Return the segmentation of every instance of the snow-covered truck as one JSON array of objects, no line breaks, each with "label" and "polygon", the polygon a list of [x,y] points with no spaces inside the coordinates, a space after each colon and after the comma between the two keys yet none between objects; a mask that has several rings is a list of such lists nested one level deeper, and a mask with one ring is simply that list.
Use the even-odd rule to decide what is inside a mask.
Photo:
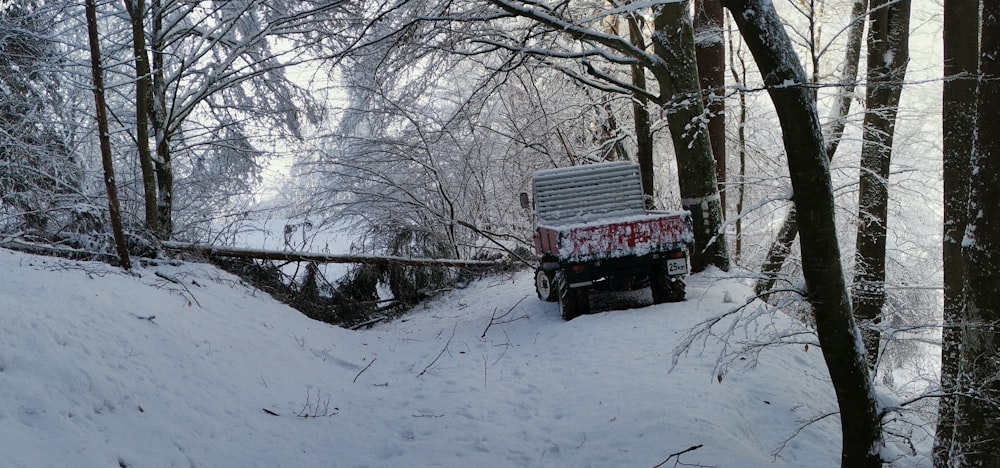
[{"label": "snow-covered truck", "polygon": [[538,263],[535,278],[536,292],[541,300],[559,302],[562,318],[569,320],[590,311],[589,294],[590,290],[609,291],[626,291],[650,287],[654,303],[683,301],[685,294],[684,276],[688,273],[688,250],[694,242],[690,214],[685,211],[650,211],[646,210],[639,165],[629,162],[610,162],[537,171],[532,174],[533,210],[535,223],[534,242]]}]

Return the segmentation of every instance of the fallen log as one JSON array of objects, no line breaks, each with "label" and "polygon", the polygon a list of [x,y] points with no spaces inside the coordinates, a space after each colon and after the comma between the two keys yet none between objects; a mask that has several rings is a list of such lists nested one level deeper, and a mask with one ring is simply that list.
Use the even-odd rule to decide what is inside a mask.
[{"label": "fallen log", "polygon": [[72,247],[50,244],[46,244],[34,242],[20,238],[4,238],[0,240],[0,248],[2,248],[31,254],[63,258],[73,260],[96,260],[111,264],[118,264],[118,258],[116,255],[105,253],[98,253]]},{"label": "fallen log", "polygon": [[163,248],[170,250],[181,251],[207,256],[217,256],[266,260],[301,261],[324,263],[355,263],[359,264],[455,267],[489,267],[499,265],[498,261],[417,258],[390,256],[343,254],[335,254],[304,252],[265,250],[231,247],[223,247],[181,242],[167,241],[162,243]]}]

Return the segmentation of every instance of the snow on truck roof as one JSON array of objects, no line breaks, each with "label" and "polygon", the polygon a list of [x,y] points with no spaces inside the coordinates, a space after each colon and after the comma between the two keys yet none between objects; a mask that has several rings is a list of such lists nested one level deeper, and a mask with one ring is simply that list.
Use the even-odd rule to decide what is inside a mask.
[{"label": "snow on truck roof", "polygon": [[539,223],[551,224],[579,223],[611,216],[619,217],[639,216],[646,213],[639,166],[633,162],[621,161],[535,171],[532,176],[534,207]]}]

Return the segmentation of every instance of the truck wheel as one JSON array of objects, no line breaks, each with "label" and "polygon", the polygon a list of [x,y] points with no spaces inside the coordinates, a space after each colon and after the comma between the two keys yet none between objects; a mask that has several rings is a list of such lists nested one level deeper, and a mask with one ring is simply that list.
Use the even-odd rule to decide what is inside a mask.
[{"label": "truck wheel", "polygon": [[669,302],[679,302],[685,300],[685,282],[679,277],[672,277],[667,274],[665,270],[657,268],[652,272],[650,285],[654,304],[659,304]]},{"label": "truck wheel", "polygon": [[568,321],[581,315],[589,313],[589,294],[587,288],[570,288],[562,272],[556,272],[555,277],[556,290],[558,290],[561,315],[563,319]]},{"label": "truck wheel", "polygon": [[536,270],[535,281],[536,291],[539,298],[544,301],[549,302],[556,302],[558,299],[558,295],[556,286],[554,282],[554,274],[540,269]]}]

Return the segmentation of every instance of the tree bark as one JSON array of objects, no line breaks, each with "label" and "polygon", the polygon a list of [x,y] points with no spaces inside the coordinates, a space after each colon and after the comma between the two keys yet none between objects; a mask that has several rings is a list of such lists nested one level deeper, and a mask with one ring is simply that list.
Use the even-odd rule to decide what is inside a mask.
[{"label": "tree bark", "polygon": [[165,45],[163,25],[163,8],[160,0],[153,0],[152,9],[153,20],[151,45],[152,53],[152,93],[150,101],[152,105],[149,115],[151,125],[155,132],[156,150],[157,157],[154,161],[158,192],[157,205],[159,229],[159,238],[169,240],[173,233],[173,174],[171,160],[170,139],[172,131],[169,127],[169,120],[167,114],[166,91],[166,84],[164,74],[164,53]]},{"label": "tree bark", "polygon": [[991,467],[1000,466],[1000,453],[997,449],[997,441],[1000,437],[1000,307],[995,296],[1000,289],[1000,223],[1000,175],[1000,132],[995,131],[1000,125],[1000,114],[996,113],[1000,105],[1000,0],[983,0],[982,5],[979,60],[979,75],[976,110],[975,141],[971,159],[967,225],[961,244],[966,281],[965,300],[961,321],[962,339],[957,388],[961,394],[958,399],[956,445],[950,461],[952,465]]},{"label": "tree bark", "polygon": [[133,42],[133,54],[135,63],[136,79],[135,113],[136,119],[136,136],[138,155],[142,176],[146,228],[155,235],[159,234],[159,218],[157,204],[157,193],[156,174],[149,144],[149,134],[148,130],[151,74],[146,48],[144,24],[145,0],[123,0],[131,21]]},{"label": "tree bark", "polygon": [[719,186],[720,200],[723,218],[726,214],[726,195],[727,167],[726,135],[724,90],[725,88],[726,54],[724,32],[725,15],[722,5],[718,0],[695,0],[694,28],[697,66],[702,94],[702,102],[708,113],[707,125],[715,164],[716,176]]},{"label": "tree bark", "polygon": [[730,52],[730,71],[733,81],[738,85],[738,119],[736,124],[737,140],[737,158],[739,162],[739,171],[737,188],[738,194],[735,210],[737,217],[735,223],[734,259],[739,265],[742,259],[743,245],[742,233],[743,229],[743,211],[746,195],[746,170],[747,148],[746,125],[748,121],[748,117],[746,97],[747,93],[746,86],[746,63],[741,51],[734,47],[733,35],[731,33],[728,38],[728,44]]},{"label": "tree bark", "polygon": [[966,301],[965,294],[966,277],[962,252],[962,242],[968,221],[968,215],[971,166],[976,124],[976,96],[979,44],[979,0],[945,0],[943,34],[944,62],[942,94],[944,214],[942,251],[944,280],[941,384],[943,397],[939,401],[938,421],[933,454],[935,466],[944,467],[956,466],[961,463],[962,446],[968,438],[967,429],[960,428],[968,419],[960,413],[959,395],[967,393],[968,382],[961,378],[962,360],[963,315]]},{"label": "tree bark", "polygon": [[[847,48],[845,55],[840,87],[841,91],[837,97],[829,130],[825,138],[825,152],[828,159],[832,161],[846,126],[846,117],[850,112],[857,80],[866,13],[868,8],[868,0],[855,0],[852,9],[852,22],[848,32]],[[761,278],[755,286],[755,291],[759,296],[773,289],[779,274],[791,250],[793,243],[799,232],[794,206],[789,209],[761,267]]]},{"label": "tree bark", "polygon": [[625,161],[629,160],[628,153],[622,141],[620,127],[617,119],[614,114],[614,109],[609,98],[605,97],[603,105],[601,107],[604,114],[601,124],[601,133],[599,139],[599,145],[602,149],[600,156],[601,160],[608,161]]},{"label": "tree bark", "polygon": [[813,309],[817,333],[839,403],[843,441],[841,465],[845,467],[882,467],[879,452],[883,445],[881,421],[878,414],[869,370],[865,363],[864,350],[860,345],[860,334],[853,317],[842,268],[836,232],[834,199],[829,169],[813,93],[804,86],[795,86],[807,82],[806,75],[780,20],[770,0],[722,0],[729,9],[763,76],[778,116],[788,163],[797,214],[802,222],[800,226],[803,267],[807,298]]},{"label": "tree bark", "polygon": [[852,290],[852,303],[856,319],[860,325],[870,368],[876,369],[880,347],[880,333],[878,329],[886,296],[885,287],[886,238],[888,222],[888,184],[896,117],[908,60],[910,0],[872,0],[868,40],[866,111],[864,120],[861,168],[859,177],[858,228],[856,239],[855,272]]},{"label": "tree bark", "polygon": [[[654,165],[653,160],[654,145],[647,97],[640,95],[633,98],[633,106],[634,126],[636,137],[636,158],[639,165],[646,204],[647,209],[655,209]],[[635,15],[628,15],[627,20],[630,40],[632,44],[643,50],[647,48],[641,27]],[[631,65],[630,69],[632,77],[632,85],[637,89],[647,89],[645,70],[641,65]]]},{"label": "tree bark", "polygon": [[659,104],[664,108],[678,164],[678,175],[683,208],[692,213],[696,251],[691,255],[692,270],[698,272],[711,265],[727,271],[729,267],[728,247],[722,230],[723,214],[708,130],[703,120],[704,110],[699,96],[700,88],[696,61],[692,21],[687,2],[676,2],[659,5],[655,11],[653,42],[654,53],[664,61],[663,66],[655,67],[653,73],[660,85],[662,100]]},{"label": "tree bark", "polygon": [[104,175],[104,179],[109,209],[109,216],[115,241],[120,264],[123,269],[130,270],[131,266],[127,243],[125,239],[117,193],[107,119],[107,112],[104,91],[103,75],[97,25],[95,0],[85,0],[85,13],[87,21],[93,83],[93,92],[95,100],[95,107]]}]

